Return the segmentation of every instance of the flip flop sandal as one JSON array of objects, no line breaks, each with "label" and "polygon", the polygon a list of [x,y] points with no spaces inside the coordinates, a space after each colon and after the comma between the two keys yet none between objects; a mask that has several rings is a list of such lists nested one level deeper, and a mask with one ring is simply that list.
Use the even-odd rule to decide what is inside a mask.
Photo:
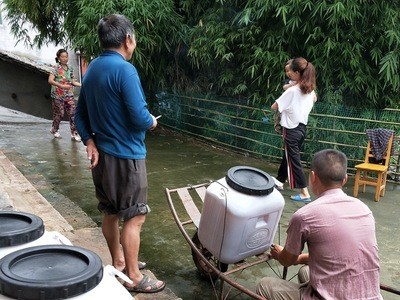
[{"label": "flip flop sandal", "polygon": [[[142,270],[146,268],[147,264],[148,263],[144,262],[139,261],[138,264],[139,271],[140,270]],[[126,269],[124,267],[124,269],[120,271],[125,274],[126,273]]]},{"label": "flip flop sandal", "polygon": [[[138,266],[139,270],[142,270],[146,268],[147,264],[147,263],[139,261],[138,262]],[[125,281],[118,276],[117,275],[115,276],[122,285]],[[121,272],[126,275],[126,270],[124,267],[124,269],[119,272]]]},{"label": "flip flop sandal", "polygon": [[311,199],[309,198],[302,198],[300,194],[296,194],[298,195],[291,196],[290,199],[297,202],[302,202],[307,203],[311,202]]},{"label": "flip flop sandal", "polygon": [[141,281],[136,285],[132,287],[129,287],[126,285],[123,286],[130,292],[141,293],[156,293],[161,291],[165,288],[166,284],[164,281],[161,286],[157,286],[157,284],[158,280],[149,278],[148,275],[144,274],[143,273],[143,277]]},{"label": "flip flop sandal", "polygon": [[146,268],[147,264],[147,263],[139,261],[138,264],[139,271],[140,270],[142,270]]}]

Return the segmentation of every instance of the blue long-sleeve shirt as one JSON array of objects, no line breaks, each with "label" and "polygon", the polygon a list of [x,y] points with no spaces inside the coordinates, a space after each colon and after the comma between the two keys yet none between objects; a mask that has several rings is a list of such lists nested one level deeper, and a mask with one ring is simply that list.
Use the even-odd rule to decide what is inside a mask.
[{"label": "blue long-sleeve shirt", "polygon": [[107,50],[91,62],[84,77],[75,113],[75,124],[84,144],[91,138],[95,141],[97,148],[113,156],[126,159],[142,159],[146,157],[145,137],[146,131],[153,125],[153,120],[148,110],[143,91],[136,68],[124,59],[122,55],[114,51]]}]

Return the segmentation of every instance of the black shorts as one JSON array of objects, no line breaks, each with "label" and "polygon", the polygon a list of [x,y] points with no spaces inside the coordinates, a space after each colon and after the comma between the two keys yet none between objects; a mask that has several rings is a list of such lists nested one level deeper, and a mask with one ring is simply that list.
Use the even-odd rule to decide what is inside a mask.
[{"label": "black shorts", "polygon": [[99,163],[92,171],[93,181],[95,186],[96,196],[99,201],[98,208],[100,211],[108,215],[117,214],[121,220],[127,220],[139,215],[143,215],[147,214],[149,210],[147,204],[147,193],[148,185],[147,181],[146,160],[140,160],[121,159],[107,154],[99,150]]}]

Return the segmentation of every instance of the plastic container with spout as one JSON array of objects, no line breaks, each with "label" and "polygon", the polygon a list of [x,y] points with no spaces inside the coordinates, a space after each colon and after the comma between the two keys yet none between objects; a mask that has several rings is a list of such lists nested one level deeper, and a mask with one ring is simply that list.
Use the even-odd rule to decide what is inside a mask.
[{"label": "plastic container with spout", "polygon": [[216,258],[223,263],[230,264],[264,252],[270,247],[273,242],[274,238],[284,206],[284,199],[280,192],[275,189],[275,182],[270,175],[258,169],[245,166],[237,166],[228,170],[227,176],[210,184],[206,191],[198,232],[199,239],[203,246]]}]

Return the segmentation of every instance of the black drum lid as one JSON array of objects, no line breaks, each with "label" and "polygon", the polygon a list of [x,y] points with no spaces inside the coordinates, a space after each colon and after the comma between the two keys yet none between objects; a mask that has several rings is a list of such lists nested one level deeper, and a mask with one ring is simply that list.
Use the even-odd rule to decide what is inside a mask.
[{"label": "black drum lid", "polygon": [[35,240],[39,238],[44,234],[45,228],[43,222],[41,218],[35,215],[27,213],[12,211],[0,211],[0,247],[6,247],[15,246],[27,243]]},{"label": "black drum lid", "polygon": [[274,189],[275,183],[272,177],[267,173],[259,169],[247,166],[236,166],[229,169],[226,176],[226,180],[228,185],[232,188],[239,192],[249,195],[258,195],[258,196],[270,194]]},{"label": "black drum lid", "polygon": [[83,294],[97,286],[103,278],[103,271],[102,262],[99,256],[91,251],[80,247],[63,245],[46,245],[25,248],[7,255],[0,260],[0,293],[16,299],[32,300],[37,299],[45,300],[62,299],[69,298]]}]

